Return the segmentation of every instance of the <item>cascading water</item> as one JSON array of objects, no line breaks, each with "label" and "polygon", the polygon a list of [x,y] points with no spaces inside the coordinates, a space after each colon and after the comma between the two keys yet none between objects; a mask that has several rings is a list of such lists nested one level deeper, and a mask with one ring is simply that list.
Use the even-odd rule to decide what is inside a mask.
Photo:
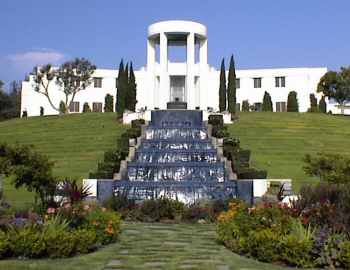
[{"label": "cascading water", "polygon": [[217,154],[217,150],[213,146],[210,139],[208,138],[207,127],[203,124],[201,111],[178,110],[168,110],[164,111],[152,111],[152,122],[146,129],[140,145],[135,153],[134,159],[128,163],[127,170],[127,179],[120,181],[116,181],[115,192],[126,192],[128,196],[137,199],[155,198],[164,196],[180,200],[186,203],[192,203],[199,199],[220,199],[236,196],[236,183],[228,179],[225,172],[224,162],[220,161]]}]

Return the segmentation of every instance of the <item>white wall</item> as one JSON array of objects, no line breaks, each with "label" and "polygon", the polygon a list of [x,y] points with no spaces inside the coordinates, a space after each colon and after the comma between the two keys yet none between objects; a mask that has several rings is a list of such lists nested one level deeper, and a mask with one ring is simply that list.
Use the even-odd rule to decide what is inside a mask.
[{"label": "white wall", "polygon": [[[237,102],[241,104],[243,100],[248,100],[250,104],[262,102],[265,90],[269,92],[272,98],[274,109],[275,110],[276,102],[286,102],[289,91],[296,91],[299,103],[299,108],[300,112],[306,112],[310,105],[309,94],[314,93],[320,99],[321,95],[316,92],[317,85],[321,77],[327,72],[327,68],[283,68],[281,69],[265,69],[243,70],[237,70],[236,74],[240,81],[240,87],[237,91]],[[104,101],[106,94],[112,95],[115,103],[117,70],[96,69],[93,77],[102,77],[102,88],[94,88],[92,83],[87,89],[80,92],[76,95],[75,100],[80,102],[80,112],[82,111],[84,102],[88,102],[92,109],[92,102],[102,102],[104,107]],[[57,114],[57,111],[52,109],[46,97],[34,91],[34,85],[31,77],[30,81],[24,81],[22,85],[22,111],[26,110],[29,116],[38,116],[40,113],[40,106],[44,107],[45,115]],[[199,89],[199,98],[201,102],[200,107],[205,110],[208,106],[218,110],[218,99],[219,79],[220,71],[210,68],[204,81],[207,84]],[[143,68],[135,72],[137,87],[137,109],[143,108],[154,109],[154,90],[149,78],[149,73]],[[59,91],[58,86],[52,83],[49,92],[52,98],[54,104],[58,107],[60,102],[64,97],[63,93]],[[275,77],[282,77],[283,75],[286,79],[286,87],[275,88]],[[186,72],[179,70],[183,65],[174,65],[168,75],[179,74],[184,74]],[[169,95],[169,91],[160,89],[158,98],[161,100],[167,100]],[[262,88],[254,88],[253,81],[254,77],[262,77]],[[331,103],[327,108],[334,113],[340,113],[340,109]],[[350,114],[350,108],[345,111]]]}]

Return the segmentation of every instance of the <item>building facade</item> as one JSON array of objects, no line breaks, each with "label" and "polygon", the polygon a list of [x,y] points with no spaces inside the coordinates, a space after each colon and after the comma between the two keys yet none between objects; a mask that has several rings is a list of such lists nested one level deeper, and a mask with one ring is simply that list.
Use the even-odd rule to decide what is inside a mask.
[{"label": "building facade", "polygon": [[[208,39],[206,27],[200,23],[189,21],[165,21],[151,24],[148,29],[147,42],[147,65],[135,71],[137,87],[137,110],[166,109],[169,102],[187,102],[187,109],[200,109],[206,111],[217,111],[219,107],[219,81],[220,71],[208,64]],[[317,85],[321,77],[328,71],[326,67],[318,68],[292,68],[236,70],[237,82],[237,107],[241,107],[242,101],[247,100],[258,111],[261,105],[265,91],[269,92],[272,98],[274,111],[285,111],[288,93],[293,90],[297,92],[300,112],[306,112],[310,106],[309,94],[314,93],[319,100],[321,95],[316,92]],[[69,108],[70,112],[82,112],[84,103],[88,103],[94,112],[103,111],[105,97],[108,93],[116,98],[118,70],[97,69],[94,73],[93,83],[86,89],[78,93]],[[29,79],[22,83],[22,111],[27,111],[27,116],[35,116],[40,115],[40,107],[44,107],[44,115],[50,115],[59,114],[50,105],[45,96],[34,90],[33,77],[29,75]],[[64,98],[63,93],[58,90],[59,85],[51,84],[49,92],[51,98],[57,107]],[[340,110],[333,104],[329,103],[328,109],[337,114]]]}]

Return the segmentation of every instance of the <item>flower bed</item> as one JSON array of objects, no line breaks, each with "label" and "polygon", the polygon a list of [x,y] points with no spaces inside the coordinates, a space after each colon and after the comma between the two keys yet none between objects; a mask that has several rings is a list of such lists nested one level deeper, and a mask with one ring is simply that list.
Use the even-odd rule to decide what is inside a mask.
[{"label": "flower bed", "polygon": [[[58,258],[69,257],[78,254],[84,254],[95,250],[101,246],[110,243],[115,242],[120,232],[120,228],[121,220],[119,214],[96,205],[92,205],[79,203],[73,205],[66,203],[62,207],[56,208],[49,208],[43,217],[33,214],[29,215],[27,219],[13,219],[9,225],[0,228],[0,258],[7,258],[11,257],[24,258]],[[16,222],[19,220],[23,222]]]},{"label": "flower bed", "polygon": [[218,238],[226,247],[239,254],[255,258],[261,261],[301,267],[342,267],[348,269],[350,268],[350,243],[349,234],[343,231],[336,230],[323,224],[318,225],[310,221],[310,212],[308,212],[308,220],[302,213],[297,211],[294,204],[291,208],[286,205],[275,203],[262,203],[254,208],[250,208],[242,202],[234,201],[229,204],[229,210],[223,213],[218,217],[217,234]]}]

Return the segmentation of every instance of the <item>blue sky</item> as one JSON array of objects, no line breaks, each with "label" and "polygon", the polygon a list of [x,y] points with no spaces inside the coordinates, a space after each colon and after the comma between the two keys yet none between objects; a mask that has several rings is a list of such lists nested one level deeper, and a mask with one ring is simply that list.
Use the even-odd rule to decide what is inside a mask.
[{"label": "blue sky", "polygon": [[164,0],[136,0],[132,1],[102,0],[62,0],[58,1],[26,0],[2,0],[0,8],[0,79],[6,82],[23,79],[26,73],[30,72],[34,65],[49,62],[57,64],[74,57],[87,57],[100,68],[116,68],[122,58],[133,61],[136,68],[146,64],[146,38],[148,25],[156,21],[174,19],[194,20],[205,24],[208,29],[209,63],[218,67],[223,56],[227,58],[234,52],[238,68],[287,67],[326,66],[330,69],[337,69],[341,66],[350,65],[350,0],[229,0],[225,1],[187,0],[168,1]]}]

